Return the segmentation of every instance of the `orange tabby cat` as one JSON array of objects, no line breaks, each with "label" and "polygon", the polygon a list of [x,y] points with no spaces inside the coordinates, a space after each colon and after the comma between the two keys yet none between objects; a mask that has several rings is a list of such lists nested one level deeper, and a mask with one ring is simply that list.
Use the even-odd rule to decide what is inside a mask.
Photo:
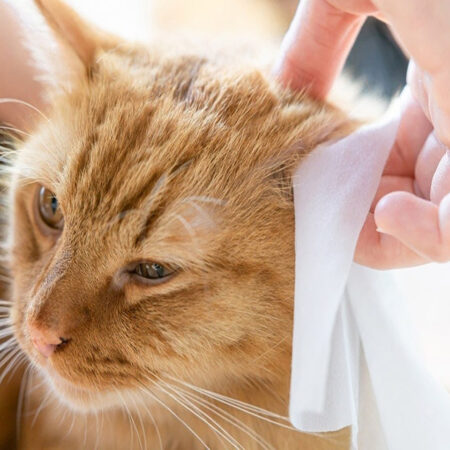
[{"label": "orange tabby cat", "polygon": [[347,134],[353,126],[344,114],[331,107],[282,90],[266,73],[236,58],[225,61],[218,55],[200,55],[193,51],[145,47],[125,43],[92,28],[59,0],[35,0],[42,13],[68,52],[61,64],[72,69],[70,88],[56,94],[49,115],[14,156],[11,186],[10,261],[12,284],[10,316],[15,338],[31,362],[19,443],[21,449],[195,449],[199,448],[290,449],[347,449],[348,433],[312,437],[294,430],[287,421],[290,370],[294,280],[294,224],[291,171],[319,143]]}]

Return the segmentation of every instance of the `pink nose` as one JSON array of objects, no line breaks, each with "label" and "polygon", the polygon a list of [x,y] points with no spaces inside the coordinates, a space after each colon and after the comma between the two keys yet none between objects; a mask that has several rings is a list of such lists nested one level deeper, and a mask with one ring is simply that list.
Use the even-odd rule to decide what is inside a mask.
[{"label": "pink nose", "polygon": [[29,328],[30,337],[33,344],[37,351],[43,356],[47,358],[53,354],[57,347],[68,341],[63,338],[59,337],[57,333],[47,328],[42,327],[34,324],[29,324],[28,328]]}]

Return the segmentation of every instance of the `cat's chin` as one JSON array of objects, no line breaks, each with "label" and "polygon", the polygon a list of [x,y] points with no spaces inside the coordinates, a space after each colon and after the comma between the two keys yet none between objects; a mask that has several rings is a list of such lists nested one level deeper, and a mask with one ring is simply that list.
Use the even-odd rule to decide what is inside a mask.
[{"label": "cat's chin", "polygon": [[61,402],[65,404],[73,410],[81,412],[93,412],[101,410],[110,409],[120,405],[120,397],[115,391],[91,389],[84,388],[77,386],[64,378],[53,370],[46,370],[44,374],[47,382],[49,386]]}]

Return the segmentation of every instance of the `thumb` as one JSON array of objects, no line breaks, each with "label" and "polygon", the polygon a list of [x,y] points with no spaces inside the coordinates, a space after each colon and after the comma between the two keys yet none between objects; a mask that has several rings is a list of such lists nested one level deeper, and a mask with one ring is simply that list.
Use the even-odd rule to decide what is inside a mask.
[{"label": "thumb", "polygon": [[311,95],[317,98],[324,98],[327,94],[340,71],[347,56],[365,19],[365,16],[346,12],[334,6],[326,0],[302,0],[291,25],[283,41],[278,59],[274,69],[275,73],[283,84],[295,90],[307,89]]}]

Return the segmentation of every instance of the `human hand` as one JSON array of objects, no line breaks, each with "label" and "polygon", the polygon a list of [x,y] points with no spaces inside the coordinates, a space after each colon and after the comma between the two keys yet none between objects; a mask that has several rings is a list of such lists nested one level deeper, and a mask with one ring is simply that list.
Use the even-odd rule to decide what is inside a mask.
[{"label": "human hand", "polygon": [[44,107],[41,95],[43,90],[42,84],[36,79],[39,74],[36,68],[31,63],[32,58],[24,41],[25,29],[19,18],[17,10],[10,4],[3,0],[0,0],[0,123],[5,123],[19,130],[19,132],[30,129],[32,122],[36,117],[36,108]]},{"label": "human hand", "polygon": [[359,239],[355,255],[355,262],[378,268],[403,267],[433,261],[450,261],[450,129],[450,65],[446,60],[450,50],[450,36],[445,28],[450,18],[450,3],[440,0],[425,2],[417,0],[303,0],[284,41],[277,70],[282,82],[294,89],[306,89],[317,98],[325,97],[339,72],[365,18],[369,14],[381,17],[391,25],[401,44],[414,60],[409,71],[408,82],[418,103],[406,94],[400,129],[382,178],[378,192]]}]

